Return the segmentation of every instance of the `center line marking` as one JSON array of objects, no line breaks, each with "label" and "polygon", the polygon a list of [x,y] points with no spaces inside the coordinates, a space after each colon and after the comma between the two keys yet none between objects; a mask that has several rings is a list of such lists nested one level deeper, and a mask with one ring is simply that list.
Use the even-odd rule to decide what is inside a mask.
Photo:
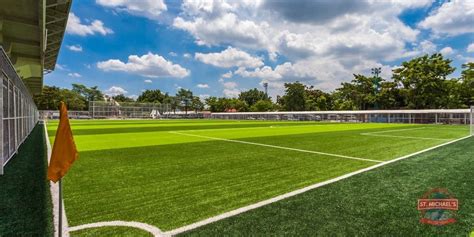
[{"label": "center line marking", "polygon": [[279,149],[296,151],[306,153],[316,154],[330,156],[348,159],[367,161],[371,162],[382,163],[383,161],[369,159],[354,157],[348,156],[329,153],[315,151],[299,149],[295,148],[286,147],[257,143],[239,140],[226,139],[222,138],[212,137],[199,135],[176,132],[170,131],[169,133],[181,135],[186,136],[196,137],[209,139],[213,140],[217,140],[230,142],[246,144],[260,146],[269,147]]}]

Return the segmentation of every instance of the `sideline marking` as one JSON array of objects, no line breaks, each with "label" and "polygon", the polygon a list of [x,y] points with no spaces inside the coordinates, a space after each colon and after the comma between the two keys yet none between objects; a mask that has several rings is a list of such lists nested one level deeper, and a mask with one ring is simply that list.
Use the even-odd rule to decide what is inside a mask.
[{"label": "sideline marking", "polygon": [[[55,232],[54,236],[58,236],[59,226],[59,218],[58,214],[59,210],[59,202],[57,196],[58,198],[59,192],[59,184],[51,181],[49,181],[50,183],[50,190],[53,206],[53,216],[54,232]],[[49,166],[52,151],[51,144],[49,138],[47,126],[47,121],[42,119],[43,123],[45,140],[47,149],[47,153],[48,165]],[[69,237],[68,224],[67,217],[64,204],[64,200],[60,200],[62,201],[63,210],[62,208],[62,221],[62,236],[67,237]]]},{"label": "sideline marking", "polygon": [[246,144],[260,146],[269,147],[279,149],[295,151],[306,153],[309,153],[323,155],[336,157],[348,159],[359,160],[373,162],[378,163],[382,163],[383,161],[369,159],[354,157],[336,154],[321,152],[308,150],[286,147],[271,145],[259,143],[250,142],[239,140],[228,139],[213,137],[199,135],[183,133],[179,132],[169,132],[169,133],[187,136],[205,138],[207,139],[224,141],[231,142]]},{"label": "sideline marking", "polygon": [[356,175],[362,173],[378,168],[385,165],[409,158],[413,156],[451,144],[468,138],[473,137],[473,135],[469,135],[464,137],[440,144],[426,149],[384,162],[362,169],[353,172],[328,180],[305,187],[285,194],[280,195],[270,199],[265,200],[246,206],[227,212],[206,219],[181,227],[168,231],[163,234],[168,235],[175,235],[195,229],[202,226],[246,212],[272,203],[280,201],[287,198],[292,197],[305,192],[339,181]]},{"label": "sideline marking", "polygon": [[158,237],[164,236],[163,232],[158,228],[154,226],[145,223],[139,222],[129,221],[131,222],[123,221],[107,221],[105,222],[97,222],[71,227],[69,229],[70,232],[77,231],[85,229],[94,228],[106,227],[117,226],[131,227],[143,230],[148,232]]}]

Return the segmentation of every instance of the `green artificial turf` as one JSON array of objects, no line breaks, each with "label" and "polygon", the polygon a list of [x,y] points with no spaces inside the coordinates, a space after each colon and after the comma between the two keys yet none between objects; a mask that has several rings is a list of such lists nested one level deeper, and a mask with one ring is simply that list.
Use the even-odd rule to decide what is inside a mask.
[{"label": "green artificial turf", "polygon": [[[453,144],[430,151],[409,159],[387,165],[377,169],[283,200],[200,228],[184,234],[186,236],[243,236],[259,235],[320,236],[468,236],[474,228],[474,194],[472,186],[474,179],[473,173],[474,167],[474,136]],[[446,188],[459,200],[460,208],[456,215],[457,222],[444,226],[433,226],[419,223],[420,215],[416,207],[417,201],[424,193],[434,188]]]},{"label": "green artificial turf", "polygon": [[69,232],[71,237],[91,237],[103,236],[126,237],[152,237],[153,235],[143,230],[138,229],[130,227],[123,227],[116,226],[112,227],[107,227],[93,228],[81,230],[79,231]]},{"label": "green artificial turf", "polygon": [[49,188],[49,184],[46,180],[47,161],[45,148],[44,129],[42,125],[37,125],[27,139],[20,147],[17,155],[9,162],[5,168],[3,176],[0,176],[0,236],[52,236],[54,232],[52,222],[52,206]]},{"label": "green artificial turf", "polygon": [[[429,126],[398,124],[329,124],[310,122],[291,122],[191,120],[133,121],[94,120],[90,121],[71,121],[80,156],[64,180],[64,199],[70,227],[93,222],[119,220],[145,222],[166,231],[241,207],[376,164],[372,162],[347,159],[331,156],[211,139],[192,135],[228,139],[357,157],[383,161],[409,154],[467,135],[469,129],[465,126]],[[409,136],[413,138],[367,136],[360,133],[382,132],[396,136]],[[57,123],[52,122],[48,127],[50,136],[53,141]],[[421,128],[417,130],[394,131],[400,129],[408,129]]]}]

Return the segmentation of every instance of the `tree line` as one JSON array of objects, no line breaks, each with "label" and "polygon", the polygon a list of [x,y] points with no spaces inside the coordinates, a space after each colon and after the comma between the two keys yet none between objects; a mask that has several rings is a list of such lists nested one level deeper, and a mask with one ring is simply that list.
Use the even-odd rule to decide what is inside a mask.
[{"label": "tree line", "polygon": [[331,92],[325,92],[309,85],[305,85],[299,82],[285,83],[285,94],[276,98],[275,104],[269,96],[256,88],[241,92],[237,98],[215,97],[209,97],[203,101],[191,91],[186,89],[180,89],[174,96],[159,90],[145,90],[136,100],[123,95],[107,97],[96,87],[88,87],[78,84],[73,84],[71,90],[56,87],[44,86],[42,94],[34,97],[36,104],[40,110],[49,110],[57,108],[61,100],[66,102],[71,110],[87,110],[89,101],[113,99],[118,102],[133,102],[170,104],[172,111],[201,111],[205,109],[215,112],[237,111],[242,112],[254,111],[258,112],[269,111],[359,110],[378,109],[435,109],[466,108],[474,103],[474,62],[462,64],[462,71],[459,78],[448,78],[456,69],[451,66],[452,60],[444,58],[440,53],[421,56],[402,63],[400,67],[394,69],[391,79],[379,77],[380,69],[374,68],[372,76],[353,74],[354,78],[349,82],[341,83],[340,87]]}]

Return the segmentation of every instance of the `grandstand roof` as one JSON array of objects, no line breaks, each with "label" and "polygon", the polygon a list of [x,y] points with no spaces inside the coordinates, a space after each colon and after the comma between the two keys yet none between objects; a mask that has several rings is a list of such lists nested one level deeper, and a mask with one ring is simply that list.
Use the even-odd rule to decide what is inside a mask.
[{"label": "grandstand roof", "polygon": [[40,93],[43,85],[43,74],[54,70],[65,30],[71,4],[73,0],[2,0],[0,11],[0,43],[10,58],[20,76],[33,94]]}]

